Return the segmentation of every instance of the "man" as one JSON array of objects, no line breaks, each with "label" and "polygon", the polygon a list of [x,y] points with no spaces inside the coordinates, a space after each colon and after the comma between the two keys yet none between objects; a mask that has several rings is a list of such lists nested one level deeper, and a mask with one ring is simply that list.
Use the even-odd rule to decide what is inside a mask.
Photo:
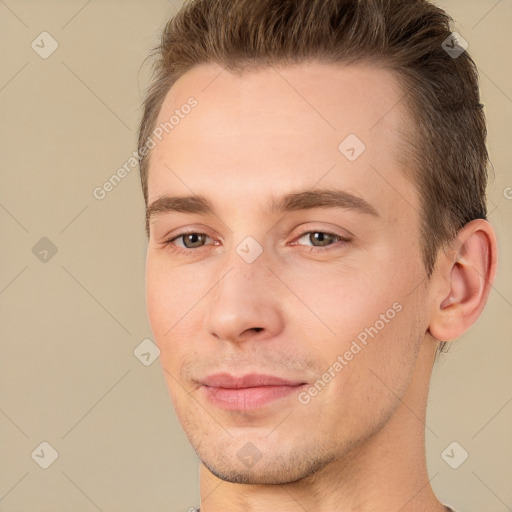
[{"label": "man", "polygon": [[430,375],[439,346],[461,336],[480,316],[496,272],[496,241],[492,227],[485,219],[486,163],[485,126],[474,63],[450,30],[450,19],[442,10],[423,0],[192,0],[166,25],[158,55],[155,79],[148,91],[139,137],[142,183],[147,209],[147,309],[152,331],[159,347],[167,386],[179,419],[200,460],[201,511],[438,512],[449,510],[434,494],[426,470],[424,429]]}]

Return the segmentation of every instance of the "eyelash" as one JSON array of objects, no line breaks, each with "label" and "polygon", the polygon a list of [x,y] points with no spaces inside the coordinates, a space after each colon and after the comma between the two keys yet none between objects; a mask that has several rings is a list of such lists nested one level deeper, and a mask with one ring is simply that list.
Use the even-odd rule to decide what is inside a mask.
[{"label": "eyelash", "polygon": [[[314,233],[321,233],[338,239],[338,241],[323,247],[307,246],[305,247],[309,247],[309,252],[318,253],[324,252],[339,247],[339,243],[343,245],[350,242],[351,240],[338,234],[327,231],[315,230],[310,230],[304,232],[297,237],[297,241],[309,234]],[[162,243],[162,245],[177,254],[183,254],[189,256],[194,252],[198,252],[206,246],[202,246],[198,248],[185,248],[177,247],[173,242],[190,234],[204,235],[209,238],[211,238],[205,233],[194,231],[190,231],[181,233]],[[298,245],[295,241],[293,245]]]}]

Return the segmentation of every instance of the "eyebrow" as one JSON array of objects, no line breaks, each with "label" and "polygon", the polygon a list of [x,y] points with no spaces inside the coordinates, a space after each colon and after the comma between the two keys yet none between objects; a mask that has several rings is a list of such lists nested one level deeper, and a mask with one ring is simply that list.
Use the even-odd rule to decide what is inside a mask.
[{"label": "eyebrow", "polygon": [[[280,214],[294,211],[318,208],[337,208],[355,211],[359,213],[376,217],[381,217],[376,209],[362,198],[341,190],[327,189],[316,189],[290,193],[278,198],[272,198],[267,208],[271,214]],[[164,195],[152,202],[146,209],[146,223],[148,224],[152,217],[172,212],[192,214],[217,215],[214,206],[203,196],[198,195],[190,196],[172,196]]]}]

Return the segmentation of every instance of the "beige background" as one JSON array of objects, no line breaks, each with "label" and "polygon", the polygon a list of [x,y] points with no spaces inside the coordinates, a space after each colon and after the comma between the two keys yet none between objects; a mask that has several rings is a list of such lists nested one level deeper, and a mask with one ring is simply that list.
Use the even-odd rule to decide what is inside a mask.
[{"label": "beige background", "polygon": [[[139,69],[148,49],[156,44],[165,19],[179,6],[180,1],[30,1],[0,0],[0,40],[1,48],[0,93],[2,185],[0,192],[1,253],[0,300],[2,344],[0,362],[0,512],[179,512],[198,504],[198,462],[174,415],[158,360],[146,367],[132,353],[151,334],[145,312],[143,202],[136,168],[102,200],[93,198],[93,189],[103,184],[134,152],[143,89],[147,83],[149,66]],[[512,2],[508,0],[446,0],[440,3],[457,19],[456,29],[469,42],[470,50],[480,69],[482,96],[489,122],[489,147],[495,172],[489,187],[489,216],[498,233],[501,267],[486,310],[476,326],[456,343],[437,365],[433,377],[426,432],[428,463],[433,487],[443,501],[465,512],[499,512],[512,510],[512,346],[511,342],[512,292],[512,198],[512,145],[510,141],[512,114]],[[458,469],[452,469],[440,455],[452,441],[457,441],[470,455]],[[60,45],[48,59],[41,58],[30,46],[46,30]],[[49,469],[42,469],[31,455],[46,440],[59,454]],[[45,236],[58,248],[43,263],[31,250]]]}]

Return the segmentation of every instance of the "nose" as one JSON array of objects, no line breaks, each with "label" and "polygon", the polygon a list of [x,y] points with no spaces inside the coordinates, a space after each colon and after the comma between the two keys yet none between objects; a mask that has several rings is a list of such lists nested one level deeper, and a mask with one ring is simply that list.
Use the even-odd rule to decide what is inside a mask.
[{"label": "nose", "polygon": [[224,263],[219,279],[209,296],[208,308],[204,320],[204,327],[208,333],[218,339],[234,343],[240,343],[250,340],[262,340],[275,337],[283,328],[284,323],[282,311],[279,305],[283,303],[281,295],[283,291],[279,287],[280,282],[268,267],[268,263],[263,255],[251,263],[247,263],[235,253],[229,260]]}]

